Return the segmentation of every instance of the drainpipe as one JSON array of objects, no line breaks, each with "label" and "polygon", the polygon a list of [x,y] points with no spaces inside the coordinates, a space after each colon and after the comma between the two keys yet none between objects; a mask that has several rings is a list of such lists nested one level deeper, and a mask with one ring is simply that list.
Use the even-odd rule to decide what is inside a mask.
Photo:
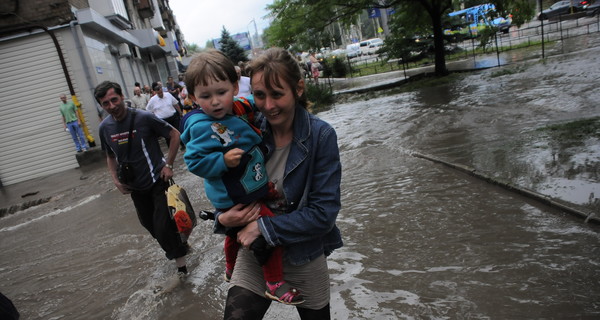
[{"label": "drainpipe", "polygon": [[119,58],[119,54],[118,50],[115,46],[111,44],[108,48],[111,55],[113,57],[117,67],[118,72],[120,76],[122,82],[122,86],[125,90],[125,92],[128,92],[127,87],[127,83],[124,77],[124,76],[120,63]]},{"label": "drainpipe", "polygon": [[[55,46],[68,87],[73,101],[77,108],[77,112],[79,113],[82,124],[84,128],[87,129],[87,124],[86,126],[85,119],[81,110],[81,104],[77,99],[73,85],[70,76],[69,77],[67,66],[59,43],[54,33],[45,26],[37,25],[27,25],[27,26],[6,30],[2,30],[8,33],[14,31],[16,32],[21,31],[28,31],[32,29],[41,29],[48,34],[51,38]],[[91,136],[86,129],[86,136],[89,146],[92,147],[96,146],[93,136]]]},{"label": "drainpipe", "polygon": [[[81,62],[83,66],[83,70],[88,84],[88,88],[94,88],[94,84],[92,82],[92,77],[89,70],[89,66],[85,57],[83,53],[83,47],[80,40],[79,35],[81,34],[81,30],[78,27],[78,23],[75,19],[69,23],[69,25],[73,39],[75,43],[79,56]],[[91,147],[92,142],[90,142],[90,137],[93,142],[93,137],[90,132],[86,122],[85,123],[83,112],[81,111],[80,104],[74,94],[72,94],[73,101],[78,108],[79,114],[82,120],[82,128]],[[96,105],[96,111],[100,120],[102,116],[102,113]],[[95,145],[95,141],[93,144]]]}]

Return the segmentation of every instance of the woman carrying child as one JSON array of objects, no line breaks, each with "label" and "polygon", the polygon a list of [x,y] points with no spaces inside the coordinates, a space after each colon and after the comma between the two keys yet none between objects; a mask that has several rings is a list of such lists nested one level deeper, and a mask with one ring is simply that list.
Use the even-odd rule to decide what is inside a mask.
[{"label": "woman carrying child", "polygon": [[[248,67],[255,102],[263,117],[258,120],[267,150],[267,174],[277,194],[265,203],[276,216],[259,216],[260,204],[245,205],[239,204],[224,212],[216,212],[215,230],[222,233],[227,228],[245,226],[237,235],[238,240],[244,248],[249,248],[254,241],[262,236],[270,246],[281,246],[283,250],[283,272],[285,281],[302,293],[305,302],[296,307],[301,319],[330,319],[330,283],[326,257],[343,245],[340,232],[335,223],[341,206],[340,197],[341,165],[336,132],[329,124],[306,111],[305,84],[298,63],[286,50],[271,48],[250,62]],[[249,250],[240,250],[232,277],[225,308],[224,319],[261,319],[268,310],[271,300],[264,298],[265,284],[260,265]]]}]

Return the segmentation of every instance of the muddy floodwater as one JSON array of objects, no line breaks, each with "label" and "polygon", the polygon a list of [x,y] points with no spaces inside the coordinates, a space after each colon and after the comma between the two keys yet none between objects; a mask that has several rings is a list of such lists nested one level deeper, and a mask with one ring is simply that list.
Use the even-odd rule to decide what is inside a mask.
[{"label": "muddy floodwater", "polygon": [[[328,257],[332,287],[331,308],[333,319],[600,319],[600,230],[599,226],[438,164],[413,156],[415,151],[472,167],[522,186],[595,211],[600,191],[598,175],[600,148],[597,134],[589,134],[568,145],[544,128],[600,116],[599,49],[589,49],[579,53],[548,58],[544,63],[533,62],[459,75],[418,87],[348,97],[320,115],[337,129],[343,167],[342,195],[343,207],[337,220],[346,245]],[[159,286],[165,287],[176,270],[137,221],[130,199],[116,192],[101,163],[96,167],[71,171],[39,181],[39,185],[60,182],[52,199],[46,203],[0,218],[0,291],[12,299],[24,319],[220,319],[228,285],[221,280],[224,264],[221,236],[212,234],[210,223],[202,222],[191,236],[190,277],[168,292],[156,293]],[[180,156],[176,163],[176,181],[186,187],[197,209],[210,209],[198,178],[186,172]],[[294,309],[274,303],[266,319],[299,319]]]}]

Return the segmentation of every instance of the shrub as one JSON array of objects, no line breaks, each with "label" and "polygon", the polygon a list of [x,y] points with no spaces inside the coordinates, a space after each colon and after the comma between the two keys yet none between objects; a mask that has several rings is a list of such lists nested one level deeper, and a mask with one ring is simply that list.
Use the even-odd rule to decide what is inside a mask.
[{"label": "shrub", "polygon": [[335,99],[331,87],[323,84],[317,85],[311,82],[306,82],[306,96],[308,100],[313,104],[313,110],[315,113],[328,106],[334,103]]},{"label": "shrub", "polygon": [[349,72],[349,68],[343,56],[341,57],[334,57],[336,58],[331,57],[327,58],[324,64],[324,77],[345,78]]}]

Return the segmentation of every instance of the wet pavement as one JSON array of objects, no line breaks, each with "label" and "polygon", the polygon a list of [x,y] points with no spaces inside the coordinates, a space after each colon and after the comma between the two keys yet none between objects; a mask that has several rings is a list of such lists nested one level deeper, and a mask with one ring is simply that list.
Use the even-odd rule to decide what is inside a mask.
[{"label": "wet pavement", "polygon": [[[473,73],[466,73],[410,90],[399,88],[350,96],[319,116],[333,125],[338,134],[343,166],[342,207],[338,221],[346,245],[329,257],[333,319],[416,319],[599,318],[600,275],[599,266],[600,228],[552,208],[412,155],[418,152],[483,170],[494,176],[574,202],[594,201],[600,193],[598,177],[592,174],[600,161],[598,138],[582,139],[582,145],[560,145],[538,128],[599,116],[597,90],[600,47],[549,57],[544,64],[536,60]],[[0,219],[0,290],[14,301],[24,319],[219,319],[228,285],[221,280],[223,267],[222,238],[212,234],[209,223],[201,223],[190,238],[193,251],[188,258],[191,276],[170,294],[158,297],[153,291],[173,274],[173,267],[137,220],[129,198],[116,192],[103,162],[6,187],[0,193],[1,209],[43,200],[37,205],[11,213]],[[175,180],[187,189],[196,210],[209,208],[198,178],[187,172],[179,154],[175,164]],[[265,319],[297,319],[294,309],[275,304]],[[374,86],[391,80],[384,75],[366,80]]]}]

